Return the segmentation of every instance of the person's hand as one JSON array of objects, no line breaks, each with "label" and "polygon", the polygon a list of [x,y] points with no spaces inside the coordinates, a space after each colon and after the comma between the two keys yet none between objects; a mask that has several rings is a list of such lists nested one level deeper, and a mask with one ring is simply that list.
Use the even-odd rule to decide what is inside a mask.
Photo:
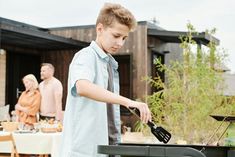
[{"label": "person's hand", "polygon": [[27,115],[28,113],[28,112],[27,108],[21,106],[20,104],[16,104],[15,107],[15,109],[26,113]]},{"label": "person's hand", "polygon": [[131,100],[128,104],[128,108],[137,108],[139,110],[140,114],[140,118],[144,123],[148,123],[146,122],[151,121],[151,113],[149,109],[147,104],[145,103],[134,101]]},{"label": "person's hand", "polygon": [[28,109],[24,107],[23,106],[22,111],[28,115],[29,113]]}]

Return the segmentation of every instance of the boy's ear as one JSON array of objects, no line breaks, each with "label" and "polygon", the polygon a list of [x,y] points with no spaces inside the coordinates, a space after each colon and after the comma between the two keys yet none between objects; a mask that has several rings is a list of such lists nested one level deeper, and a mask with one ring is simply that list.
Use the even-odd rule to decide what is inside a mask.
[{"label": "boy's ear", "polygon": [[98,23],[96,27],[96,30],[97,34],[101,33],[102,32],[104,28],[103,24],[99,23]]}]

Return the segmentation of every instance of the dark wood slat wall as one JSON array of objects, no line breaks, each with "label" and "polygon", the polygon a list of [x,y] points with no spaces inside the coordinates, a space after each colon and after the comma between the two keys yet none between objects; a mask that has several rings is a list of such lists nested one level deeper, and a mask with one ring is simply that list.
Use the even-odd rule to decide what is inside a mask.
[{"label": "dark wood slat wall", "polygon": [[64,37],[73,39],[87,42],[92,42],[90,41],[95,40],[96,34],[95,29],[94,27],[90,28],[79,29],[81,28],[79,27],[75,28],[61,29],[51,30],[50,33],[55,35],[62,36]]},{"label": "dark wood slat wall", "polygon": [[[130,59],[130,63],[131,67],[130,72],[130,76],[122,75],[122,77],[131,77],[130,79],[131,81],[129,85],[129,90],[125,82],[124,91],[121,93],[126,93],[125,97],[126,96],[131,97],[135,99],[143,98],[148,92],[148,84],[141,79],[145,76],[150,75],[150,68],[151,68],[150,64],[148,48],[147,37],[147,25],[138,25],[136,31],[130,33],[123,47],[116,55],[119,56],[127,55],[131,56]],[[52,63],[55,67],[55,76],[62,82],[63,86],[63,108],[65,107],[67,92],[67,83],[68,71],[69,65],[74,55],[80,49],[64,50],[37,50],[31,51],[27,49],[23,53],[32,52],[38,53],[41,57],[41,62],[48,62]],[[68,29],[64,29],[66,30],[60,29],[53,30],[49,33],[77,40],[89,42],[95,39],[96,35],[94,27],[81,29],[79,28]]]}]

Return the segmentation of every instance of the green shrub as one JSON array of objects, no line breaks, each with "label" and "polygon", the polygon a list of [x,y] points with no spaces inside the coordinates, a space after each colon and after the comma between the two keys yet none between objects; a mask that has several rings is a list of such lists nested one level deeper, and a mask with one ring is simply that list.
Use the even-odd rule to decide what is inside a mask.
[{"label": "green shrub", "polygon": [[[160,60],[156,59],[155,62],[157,69],[164,72],[166,76],[166,81],[163,83],[159,76],[155,78],[149,77],[145,77],[144,80],[148,82],[150,85],[159,90],[151,95],[147,96],[147,100],[153,116],[153,121],[161,125],[170,131],[174,140],[186,140],[188,144],[201,143],[206,143],[220,123],[209,116],[212,114],[228,115],[235,114],[235,105],[234,101],[228,101],[227,97],[222,94],[225,87],[224,81],[220,69],[221,65],[223,65],[227,57],[225,51],[217,49],[215,43],[211,42],[205,47],[197,47],[196,43],[193,39],[193,35],[198,34],[190,23],[187,25],[188,31],[187,36],[180,37],[182,41],[180,45],[183,50],[183,61],[172,61],[168,66],[161,64]],[[220,130],[210,142],[216,141],[224,128]],[[207,31],[208,35],[212,36],[215,32],[215,29],[211,31]],[[140,130],[144,128],[143,127],[139,127]]]}]

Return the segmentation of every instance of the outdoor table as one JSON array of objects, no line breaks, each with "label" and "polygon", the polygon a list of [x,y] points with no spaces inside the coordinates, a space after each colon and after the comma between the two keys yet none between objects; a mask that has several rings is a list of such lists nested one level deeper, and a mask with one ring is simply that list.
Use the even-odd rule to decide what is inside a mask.
[{"label": "outdoor table", "polygon": [[[18,133],[14,132],[12,133],[16,144],[17,150],[19,154],[50,154],[51,156],[52,157],[58,157],[59,155],[59,149],[61,141],[61,132],[51,133],[44,133],[40,132],[32,133]],[[0,153],[10,153],[11,151],[12,146],[10,142],[0,142]],[[9,134],[9,132],[0,131],[0,136],[7,133]]]},{"label": "outdoor table", "polygon": [[225,138],[225,145],[231,146],[235,146],[235,129],[234,131],[235,127],[235,116],[223,115],[209,115],[218,121],[222,122],[221,123],[215,131],[213,135],[212,135],[210,139],[222,128],[223,123],[228,122],[228,123],[227,127],[223,130],[223,132],[220,136],[217,143],[219,142],[219,141],[227,131],[227,138]]}]

